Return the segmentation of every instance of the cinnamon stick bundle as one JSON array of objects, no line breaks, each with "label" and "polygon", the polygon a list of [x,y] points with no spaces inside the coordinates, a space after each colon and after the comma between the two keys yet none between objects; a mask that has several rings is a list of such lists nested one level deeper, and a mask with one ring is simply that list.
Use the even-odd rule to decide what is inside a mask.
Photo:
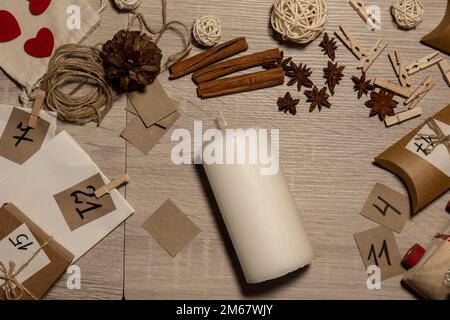
[{"label": "cinnamon stick bundle", "polygon": [[239,71],[245,70],[250,68],[267,64],[277,63],[281,58],[281,53],[279,49],[275,48],[245,56],[232,59],[217,63],[206,67],[199,70],[194,73],[192,77],[195,83],[199,84],[200,83],[208,81]]},{"label": "cinnamon stick bundle", "polygon": [[198,95],[202,98],[208,98],[249,91],[270,87],[283,84],[285,75],[282,68],[278,66],[278,68],[242,75],[220,79],[200,83],[198,87]]},{"label": "cinnamon stick bundle", "polygon": [[217,62],[244,51],[248,50],[248,45],[244,36],[221,44],[206,50],[199,54],[176,63],[169,68],[170,76],[171,80],[172,79],[178,78],[193,72],[209,65]]}]

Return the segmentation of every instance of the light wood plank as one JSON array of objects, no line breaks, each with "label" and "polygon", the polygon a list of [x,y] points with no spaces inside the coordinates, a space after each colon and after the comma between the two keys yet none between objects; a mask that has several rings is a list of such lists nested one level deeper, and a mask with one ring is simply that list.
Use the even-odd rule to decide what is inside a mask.
[{"label": "light wood plank", "polygon": [[[381,298],[394,299],[409,299],[413,296],[400,286],[399,277],[383,282],[382,290],[372,292],[366,288],[364,267],[353,238],[354,233],[373,227],[374,223],[360,216],[359,212],[375,183],[380,182],[405,193],[405,188],[396,177],[372,164],[373,158],[428,117],[448,104],[450,93],[437,68],[430,70],[438,83],[432,94],[427,96],[422,103],[425,115],[420,118],[389,129],[376,119],[368,119],[369,110],[352,90],[351,75],[358,75],[355,57],[340,43],[336,61],[346,66],[344,79],[332,98],[333,108],[309,114],[303,93],[299,95],[301,100],[298,116],[294,117],[277,112],[276,99],[288,90],[296,96],[294,89],[285,86],[249,93],[201,101],[196,96],[195,87],[189,77],[169,82],[165,74],[160,79],[170,95],[183,102],[181,108],[182,116],[174,128],[186,128],[193,131],[193,120],[203,120],[204,130],[214,126],[221,109],[229,123],[257,124],[269,128],[279,128],[281,135],[281,158],[286,175],[317,256],[310,267],[286,278],[255,287],[245,286],[241,272],[206,179],[200,168],[192,166],[176,166],[171,163],[170,152],[175,143],[170,141],[170,132],[146,158],[130,145],[127,155],[128,172],[134,179],[127,189],[127,198],[135,207],[137,212],[126,224],[125,275],[125,296],[129,299],[207,298],[218,299],[250,298],[361,299]],[[307,63],[313,70],[312,81],[323,85],[322,71],[327,61],[318,48],[320,38],[305,47],[283,44],[274,40],[268,27],[271,2],[250,0],[210,1],[169,1],[169,18],[190,22],[197,16],[208,13],[219,16],[224,24],[224,41],[239,36],[246,36],[250,46],[249,53],[278,46],[298,62]],[[376,1],[382,7],[382,29],[371,34],[347,2],[329,0],[330,18],[326,29],[331,34],[342,23],[363,46],[370,48],[380,36],[390,45],[370,70],[369,77],[383,76],[387,80],[397,81],[387,56],[390,50],[399,49],[405,62],[412,61],[431,51],[418,43],[419,38],[432,29],[443,15],[446,4],[442,1],[426,1],[426,18],[416,31],[405,32],[397,29],[389,13],[390,1]],[[167,198],[171,198],[203,231],[198,238],[175,258],[171,258],[140,226]],[[397,237],[402,253],[415,242],[424,243],[448,217],[444,211],[446,198],[442,197],[409,222],[401,235]],[[145,0],[141,10],[154,25],[159,21],[159,0]],[[177,50],[179,39],[172,33],[162,39],[160,46],[165,53]],[[424,74],[412,77],[414,84],[419,84]]]}]

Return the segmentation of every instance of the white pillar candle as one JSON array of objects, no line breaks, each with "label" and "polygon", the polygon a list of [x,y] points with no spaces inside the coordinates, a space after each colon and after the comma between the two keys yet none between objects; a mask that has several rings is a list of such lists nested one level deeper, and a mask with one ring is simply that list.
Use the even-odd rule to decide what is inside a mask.
[{"label": "white pillar candle", "polygon": [[[249,284],[258,283],[277,278],[310,264],[313,258],[313,251],[302,223],[298,214],[296,206],[281,168],[271,175],[262,175],[264,168],[267,174],[267,163],[262,161],[260,154],[268,148],[270,156],[271,142],[271,136],[266,129],[265,134],[261,130],[251,129],[260,134],[256,146],[253,150],[246,130],[235,131],[227,128],[228,132],[214,137],[213,141],[205,146],[203,164],[218,205],[247,281]],[[224,158],[224,164],[210,163],[205,159],[205,155],[213,143],[217,147],[223,146]],[[256,162],[251,162],[250,152],[254,152],[256,147],[259,157]],[[244,151],[245,159],[244,163],[237,163],[236,154],[241,156]],[[278,142],[276,152],[272,152],[272,161],[278,161]],[[246,147],[240,150],[238,141],[246,141]],[[235,158],[234,164],[230,164],[231,158]],[[218,154],[216,149],[216,159],[220,158]],[[229,154],[234,149],[234,156]]]}]

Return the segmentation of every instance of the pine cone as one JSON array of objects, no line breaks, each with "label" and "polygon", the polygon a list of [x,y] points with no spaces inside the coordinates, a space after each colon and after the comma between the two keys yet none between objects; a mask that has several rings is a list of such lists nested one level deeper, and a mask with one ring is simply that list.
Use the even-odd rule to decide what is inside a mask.
[{"label": "pine cone", "polygon": [[103,63],[106,71],[106,79],[110,81],[115,87],[128,92],[138,90],[142,90],[153,82],[160,72],[162,55],[161,51],[150,37],[137,31],[131,31],[121,30],[110,40],[103,45],[102,52]]}]

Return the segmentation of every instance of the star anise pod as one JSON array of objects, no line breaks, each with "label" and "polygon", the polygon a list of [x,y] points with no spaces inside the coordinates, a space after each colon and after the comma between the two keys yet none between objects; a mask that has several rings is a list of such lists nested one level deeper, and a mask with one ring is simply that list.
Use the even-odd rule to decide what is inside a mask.
[{"label": "star anise pod", "polygon": [[355,92],[358,92],[358,99],[360,99],[364,93],[366,96],[370,90],[371,91],[375,90],[375,86],[371,83],[371,80],[366,80],[366,75],[364,71],[359,79],[357,76],[352,76],[352,80],[354,83],[354,87],[353,87]]},{"label": "star anise pod", "polygon": [[277,103],[279,107],[279,111],[282,111],[286,113],[288,112],[294,115],[297,113],[296,106],[299,103],[300,99],[293,99],[289,92],[286,92],[286,93],[284,97],[279,97]]},{"label": "star anise pod", "polygon": [[331,95],[334,95],[336,86],[342,78],[344,76],[343,71],[345,67],[346,66],[338,66],[338,63],[333,64],[331,61],[328,61],[328,66],[323,70],[324,72],[324,78],[326,78],[326,84],[327,84],[330,91]]},{"label": "star anise pod", "polygon": [[325,87],[324,87],[319,91],[317,87],[315,85],[312,90],[308,90],[304,92],[307,97],[307,102],[311,103],[309,112],[310,112],[314,111],[318,106],[318,110],[321,111],[322,107],[325,107],[330,108],[331,106],[330,102],[328,100],[329,96],[326,92],[327,88]]},{"label": "star anise pod", "polygon": [[282,68],[285,72],[290,70],[289,63],[291,62],[292,58],[293,57],[288,57],[284,59],[284,52],[282,51],[281,50],[280,57],[276,63],[271,63],[265,64],[264,63],[262,67],[265,69],[273,69],[278,67],[282,67]]},{"label": "star anise pod", "polygon": [[286,75],[292,79],[286,85],[291,86],[297,83],[297,87],[299,92],[300,92],[302,86],[304,86],[310,88],[313,86],[313,82],[309,79],[312,73],[311,69],[306,66],[308,65],[300,63],[298,66],[292,61],[290,63],[290,67],[289,71],[286,72]]},{"label": "star anise pod", "polygon": [[391,116],[395,115],[394,108],[397,108],[398,102],[393,99],[394,95],[393,93],[386,90],[383,88],[377,92],[373,91],[370,95],[371,99],[365,103],[367,107],[371,108],[370,117],[372,117],[378,114],[380,121],[384,121],[386,116]]},{"label": "star anise pod", "polygon": [[328,33],[324,33],[323,40],[320,42],[319,47],[323,48],[322,49],[321,51],[326,55],[333,61],[334,61],[335,57],[335,52],[338,47],[334,38],[330,38],[328,35]]}]

